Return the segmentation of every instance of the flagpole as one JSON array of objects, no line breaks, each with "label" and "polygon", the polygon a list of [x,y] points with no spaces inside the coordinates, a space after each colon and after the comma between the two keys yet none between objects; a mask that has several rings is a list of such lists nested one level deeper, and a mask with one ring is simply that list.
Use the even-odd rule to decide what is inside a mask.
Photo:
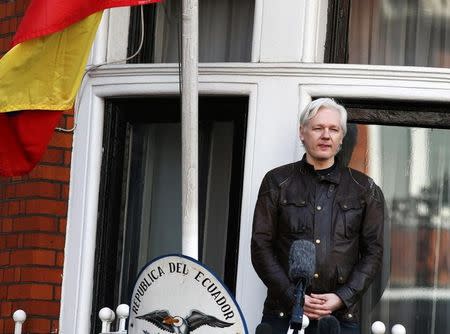
[{"label": "flagpole", "polygon": [[182,236],[182,253],[198,260],[198,0],[182,0],[182,95],[181,99],[182,103],[181,121],[182,127]]}]

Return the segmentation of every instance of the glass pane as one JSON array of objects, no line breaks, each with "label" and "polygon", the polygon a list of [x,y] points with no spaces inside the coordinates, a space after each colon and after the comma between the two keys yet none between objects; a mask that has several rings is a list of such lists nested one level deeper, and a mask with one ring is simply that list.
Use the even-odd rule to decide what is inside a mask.
[{"label": "glass pane", "polygon": [[371,321],[381,320],[391,327],[397,323],[403,324],[409,334],[436,333],[450,333],[450,253],[448,249],[450,238],[450,201],[449,197],[450,185],[449,177],[450,169],[450,130],[425,128],[371,125],[357,125],[357,144],[354,150],[350,166],[369,174],[383,190],[388,208],[390,218],[386,225],[390,236],[390,246],[385,249],[387,257],[386,266],[391,268],[388,283],[380,301],[372,311],[366,311],[363,329],[368,334]]},{"label": "glass pane", "polygon": [[[127,192],[125,244],[124,259],[121,272],[122,291],[120,299],[125,300],[127,292],[141,268],[152,259],[162,255],[182,252],[181,211],[181,124],[177,122],[163,122],[161,123],[143,123],[132,125],[131,152]],[[211,268],[223,279],[224,275],[229,213],[229,201],[233,152],[234,126],[232,121],[205,121],[200,123],[199,132],[199,166],[201,179],[199,193],[200,259]]]},{"label": "glass pane", "polygon": [[[254,5],[254,0],[207,0],[199,2],[199,62],[249,62],[251,58],[251,51],[253,27]],[[168,1],[157,4],[155,23],[154,58],[154,63],[169,63],[178,62],[179,56],[180,30],[179,30],[181,6],[181,1]]]},{"label": "glass pane", "polygon": [[130,180],[129,189],[130,201],[141,203],[140,207],[128,212],[127,220],[131,223],[140,225],[139,254],[138,268],[142,268],[148,261],[162,254],[181,252],[181,226],[180,222],[181,212],[181,155],[180,138],[181,132],[179,123],[160,123],[158,124],[141,124],[133,126],[133,140],[131,173],[138,176]]},{"label": "glass pane", "polygon": [[448,67],[450,63],[450,1],[420,0],[368,0],[366,1],[351,1],[351,7],[348,42],[349,48],[349,63],[388,65],[401,65],[439,67]]},{"label": "glass pane", "polygon": [[215,122],[211,128],[209,151],[209,160],[208,183],[206,191],[206,210],[204,219],[203,244],[202,257],[203,261],[213,268],[218,276],[224,278],[224,267],[226,252],[226,238],[228,231],[229,203],[228,197],[230,192],[231,174],[233,127],[232,122]]}]

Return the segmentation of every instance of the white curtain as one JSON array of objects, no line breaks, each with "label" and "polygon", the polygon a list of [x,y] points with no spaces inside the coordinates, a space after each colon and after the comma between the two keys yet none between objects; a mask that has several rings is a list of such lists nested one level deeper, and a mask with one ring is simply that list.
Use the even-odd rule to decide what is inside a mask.
[{"label": "white curtain", "polygon": [[420,0],[363,0],[358,1],[352,1],[351,8],[349,34],[349,63],[392,65],[425,66],[430,67],[448,67],[450,63],[450,1]]},{"label": "white curtain", "polygon": [[[251,58],[254,6],[254,0],[204,0],[199,2],[199,62],[249,62]],[[180,23],[181,1],[168,1],[158,4],[155,25],[155,37],[154,62],[158,63],[163,62],[167,63],[178,62],[179,27]]]}]

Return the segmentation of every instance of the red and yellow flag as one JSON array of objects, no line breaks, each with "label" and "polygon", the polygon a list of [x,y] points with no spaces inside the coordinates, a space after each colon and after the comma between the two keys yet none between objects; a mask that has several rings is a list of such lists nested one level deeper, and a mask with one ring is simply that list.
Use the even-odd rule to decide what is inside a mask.
[{"label": "red and yellow flag", "polygon": [[32,0],[13,40],[13,48],[0,59],[0,175],[11,176],[26,174],[37,164],[45,151],[62,111],[71,109],[83,75],[90,50],[104,9],[114,7],[139,5],[161,1],[154,0]]}]

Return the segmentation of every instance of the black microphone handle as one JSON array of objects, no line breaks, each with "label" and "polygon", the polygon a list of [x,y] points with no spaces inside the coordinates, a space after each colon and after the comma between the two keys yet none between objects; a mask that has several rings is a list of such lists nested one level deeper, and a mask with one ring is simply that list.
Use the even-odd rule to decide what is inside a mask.
[{"label": "black microphone handle", "polygon": [[330,316],[325,316],[320,318],[318,322],[318,334],[340,334],[341,330],[339,321],[332,315],[328,315]]},{"label": "black microphone handle", "polygon": [[295,295],[295,301],[294,305],[292,309],[292,315],[290,323],[290,328],[291,328],[295,330],[302,330],[303,310],[304,302],[306,285],[304,279],[300,279],[298,283],[297,283]]}]

